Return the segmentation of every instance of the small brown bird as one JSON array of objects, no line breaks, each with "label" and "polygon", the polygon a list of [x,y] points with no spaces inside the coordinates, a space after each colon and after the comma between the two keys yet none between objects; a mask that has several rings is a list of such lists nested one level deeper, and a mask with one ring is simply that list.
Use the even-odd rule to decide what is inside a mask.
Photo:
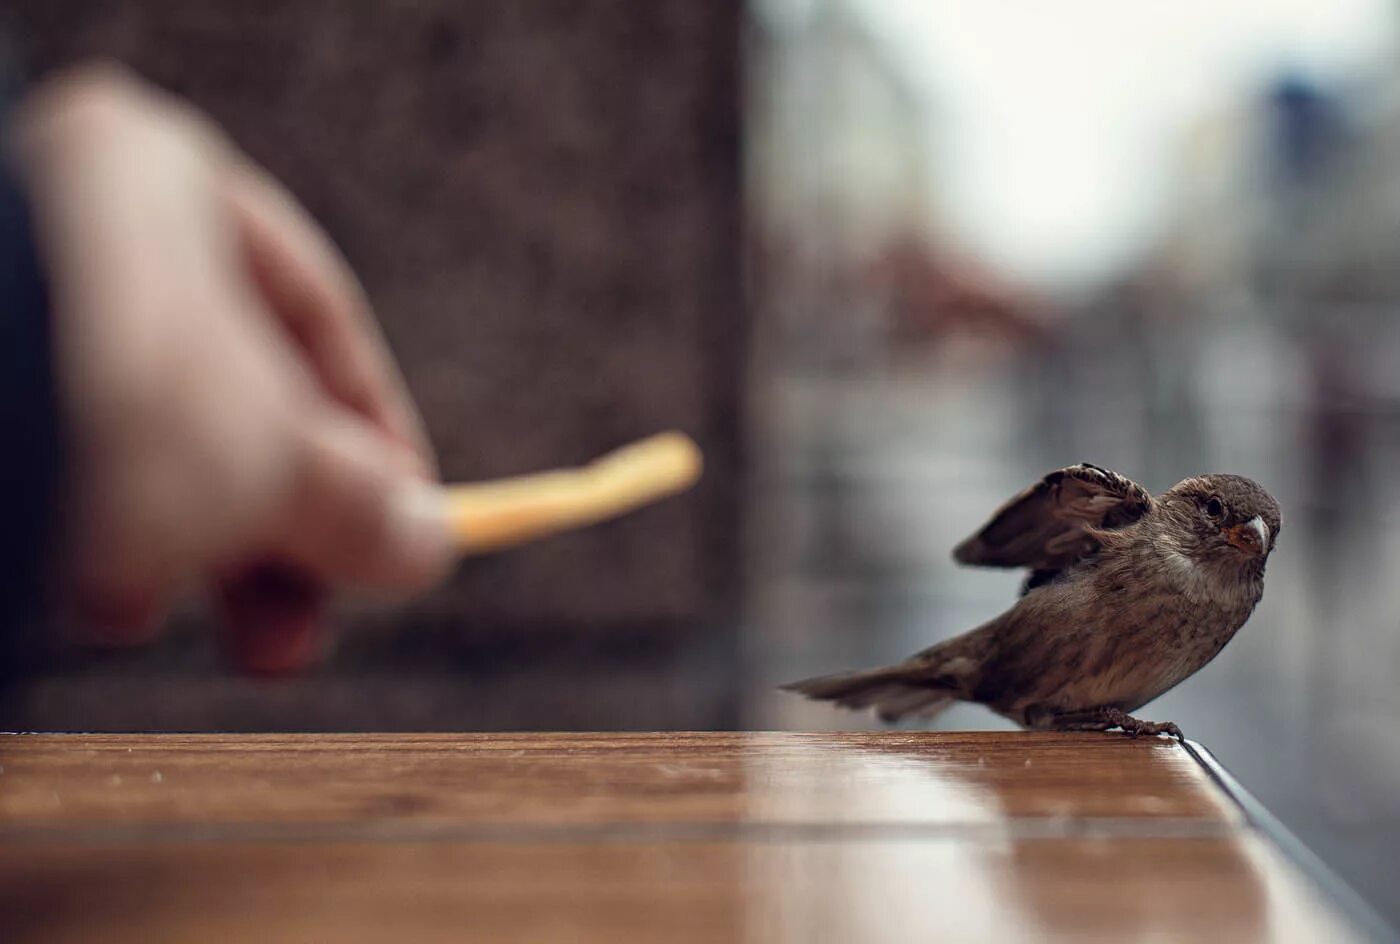
[{"label": "small brown bird", "polygon": [[953,550],[956,561],[971,565],[1031,569],[1021,597],[1011,609],[977,628],[938,644],[894,666],[807,679],[784,688],[854,709],[873,707],[883,721],[932,716],[956,700],[981,703],[1028,729],[1121,730],[1133,735],[1182,734],[1175,723],[1142,721],[1128,714],[1192,675],[1214,658],[1248,619],[1262,595],[1264,570],[1282,524],[1279,505],[1259,484],[1241,476],[1215,474],[1186,479],[1157,498],[1121,475],[1085,463],[1053,472],[1003,506],[984,527]]}]

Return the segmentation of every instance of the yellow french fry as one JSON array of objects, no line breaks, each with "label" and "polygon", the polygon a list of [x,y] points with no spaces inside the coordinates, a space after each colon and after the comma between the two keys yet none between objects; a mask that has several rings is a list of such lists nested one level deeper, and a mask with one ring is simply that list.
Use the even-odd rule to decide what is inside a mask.
[{"label": "yellow french fry", "polygon": [[637,508],[688,489],[699,479],[704,461],[698,446],[687,436],[675,431],[662,433],[615,450],[580,468],[544,472],[485,482],[451,485],[446,488],[449,518],[458,549],[463,556],[486,553],[616,517]]}]

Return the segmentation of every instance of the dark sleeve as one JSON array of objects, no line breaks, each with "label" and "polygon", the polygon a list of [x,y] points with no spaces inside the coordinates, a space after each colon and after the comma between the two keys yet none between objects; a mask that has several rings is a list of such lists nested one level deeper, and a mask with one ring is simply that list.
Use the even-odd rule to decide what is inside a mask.
[{"label": "dark sleeve", "polygon": [[0,525],[0,686],[27,662],[25,638],[31,636],[39,612],[40,588],[48,557],[55,495],[60,470],[58,424],[48,300],[25,198],[12,170],[0,159],[0,495],[3,499],[3,521]]}]

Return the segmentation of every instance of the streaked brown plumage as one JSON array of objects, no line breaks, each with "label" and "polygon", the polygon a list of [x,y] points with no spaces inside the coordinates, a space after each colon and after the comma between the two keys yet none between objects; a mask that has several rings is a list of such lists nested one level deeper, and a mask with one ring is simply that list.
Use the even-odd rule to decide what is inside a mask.
[{"label": "streaked brown plumage", "polygon": [[1029,568],[1025,591],[1014,607],[987,623],[889,667],[809,679],[785,688],[852,708],[874,708],[881,718],[929,717],[956,700],[978,702],[1028,728],[1103,729],[1118,727],[1131,734],[1181,734],[1176,724],[1139,721],[1128,714],[1184,680],[1212,660],[1248,618],[1262,595],[1264,570],[1282,523],[1275,500],[1254,481],[1231,474],[1188,478],[1157,498],[1124,477],[1086,463],[1054,472],[1004,505],[981,530],[954,549],[955,559],[969,565]]}]

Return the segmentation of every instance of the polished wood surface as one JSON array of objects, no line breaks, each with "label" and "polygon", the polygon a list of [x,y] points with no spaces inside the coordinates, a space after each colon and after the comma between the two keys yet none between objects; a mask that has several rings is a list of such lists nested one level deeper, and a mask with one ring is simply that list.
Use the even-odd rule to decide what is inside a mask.
[{"label": "polished wood surface", "polygon": [[222,736],[74,735],[20,736],[0,745],[7,768],[0,797],[0,828],[65,823],[437,823],[441,824],[804,823],[986,824],[1031,817],[1149,817],[1218,822],[1237,813],[1205,785],[1205,773],[1175,744],[1070,734],[737,734],[623,734]]},{"label": "polished wood surface", "polygon": [[0,940],[370,940],[392,935],[408,940],[987,941],[1175,939],[1345,941],[1352,932],[1321,894],[1249,824],[1191,756],[1177,743],[1099,734],[757,734],[364,736],[8,735],[0,744]]}]

